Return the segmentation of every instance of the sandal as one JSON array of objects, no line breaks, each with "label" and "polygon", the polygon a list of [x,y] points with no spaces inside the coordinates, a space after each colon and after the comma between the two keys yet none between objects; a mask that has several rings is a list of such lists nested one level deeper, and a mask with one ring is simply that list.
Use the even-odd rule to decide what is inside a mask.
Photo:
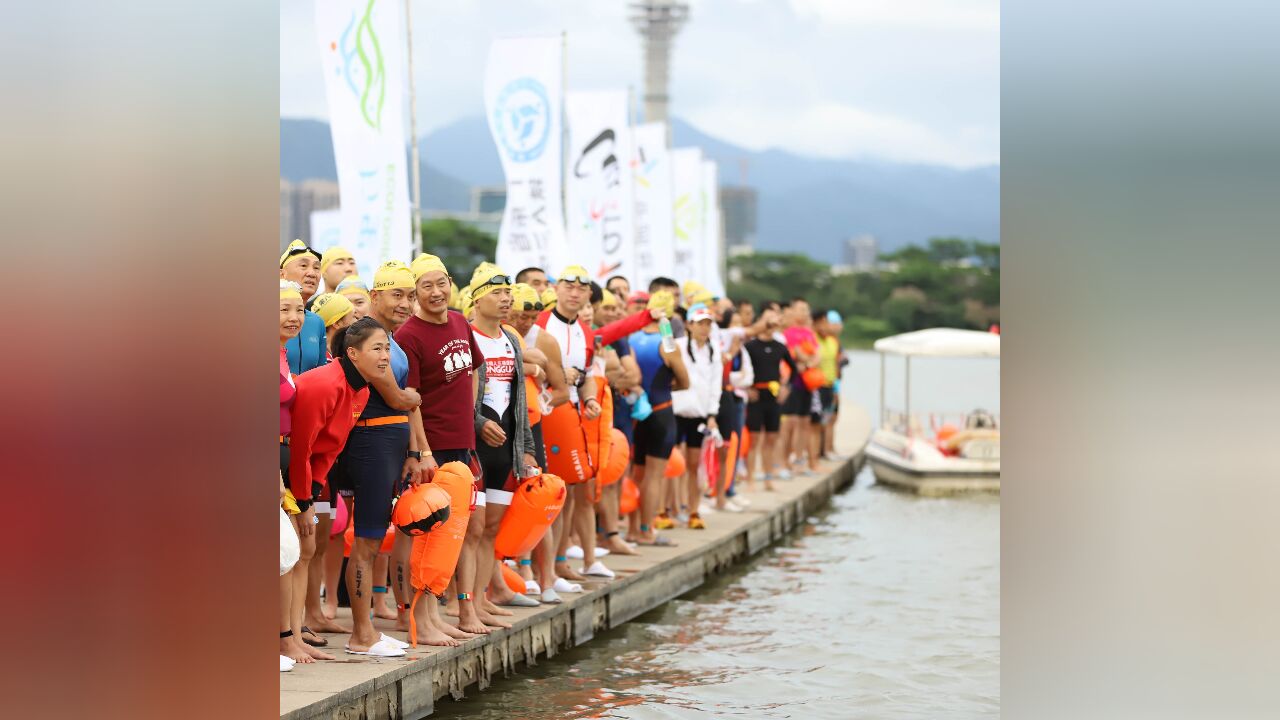
[{"label": "sandal", "polygon": [[[320,636],[305,625],[301,629],[303,642],[313,647],[324,647],[328,645],[328,640]],[[307,634],[319,639],[314,641],[307,638]]]}]

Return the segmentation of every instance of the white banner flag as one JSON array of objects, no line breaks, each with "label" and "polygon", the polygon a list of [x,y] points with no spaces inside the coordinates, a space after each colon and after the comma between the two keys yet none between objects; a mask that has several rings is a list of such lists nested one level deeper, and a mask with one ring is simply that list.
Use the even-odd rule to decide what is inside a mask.
[{"label": "white banner flag", "polygon": [[[309,246],[322,253],[329,248],[341,245],[342,218],[340,208],[321,210],[314,210],[309,214],[310,232]],[[357,259],[357,271],[361,278],[371,278],[375,268],[371,267],[367,269],[359,264]]]},{"label": "white banner flag", "polygon": [[[361,273],[370,273],[387,259],[411,260],[414,253],[406,163],[406,141],[402,111],[403,67],[400,48],[403,42],[399,3],[389,0],[316,0],[316,20],[340,192],[341,240],[356,259]],[[371,283],[371,274],[363,278]]]},{"label": "white banner flag", "polygon": [[719,205],[717,164],[713,161],[703,159],[702,164],[702,196],[701,201],[703,213],[702,250],[700,254],[701,266],[701,277],[695,278],[700,282],[716,297],[725,297],[725,291],[723,279],[725,262],[722,239],[722,220]]},{"label": "white banner flag", "polygon": [[539,267],[554,275],[569,261],[561,201],[561,169],[562,37],[558,36],[501,38],[491,44],[487,63],[484,92],[489,127],[499,152],[507,184],[505,207],[498,238],[496,262],[512,275],[527,267]]},{"label": "white banner flag", "polygon": [[633,156],[634,239],[635,269],[628,277],[633,289],[646,289],[653,278],[660,276],[671,276],[673,269],[674,239],[671,155],[666,146],[666,123],[647,123],[635,127],[632,134]]},{"label": "white banner flag", "polygon": [[632,156],[628,123],[628,94],[624,91],[566,93],[566,119],[569,131],[569,151],[566,169],[565,201],[568,236],[576,260],[584,264],[600,284],[615,273],[630,276],[635,268],[632,222],[632,177],[628,167]]},{"label": "white banner flag", "polygon": [[701,151],[696,148],[678,148],[671,151],[673,187],[673,216],[674,236],[672,259],[672,278],[682,284],[688,280],[701,280],[701,261],[703,220],[702,198],[703,184]]}]

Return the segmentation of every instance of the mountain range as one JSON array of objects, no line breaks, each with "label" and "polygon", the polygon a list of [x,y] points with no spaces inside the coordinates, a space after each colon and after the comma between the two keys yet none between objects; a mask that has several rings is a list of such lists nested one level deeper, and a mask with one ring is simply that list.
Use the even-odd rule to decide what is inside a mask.
[{"label": "mountain range", "polygon": [[[721,185],[750,185],[758,191],[757,250],[794,251],[799,248],[815,259],[835,263],[841,262],[844,239],[867,233],[877,238],[881,251],[890,251],[910,243],[922,244],[933,236],[959,236],[991,242],[999,242],[999,165],[969,169],[869,160],[843,160],[808,157],[775,149],[753,151],[718,139],[677,118],[672,123],[673,146],[699,146],[705,156],[718,162]],[[424,209],[464,211],[470,208],[470,187],[501,185],[504,181],[501,165],[485,119],[476,115],[439,128],[419,140]],[[337,179],[329,127],[322,121],[282,118],[280,122],[280,177],[293,182],[310,178]]]}]

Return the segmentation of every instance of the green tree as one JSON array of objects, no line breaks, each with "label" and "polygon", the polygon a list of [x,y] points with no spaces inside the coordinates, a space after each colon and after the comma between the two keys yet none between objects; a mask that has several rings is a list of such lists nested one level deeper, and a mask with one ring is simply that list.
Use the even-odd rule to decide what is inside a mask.
[{"label": "green tree", "polygon": [[[493,262],[496,252],[497,237],[454,219],[435,219],[422,222],[423,251],[436,255],[441,258],[451,275],[460,286],[468,282],[475,267],[485,260]],[[507,268],[508,273],[518,269]]]}]

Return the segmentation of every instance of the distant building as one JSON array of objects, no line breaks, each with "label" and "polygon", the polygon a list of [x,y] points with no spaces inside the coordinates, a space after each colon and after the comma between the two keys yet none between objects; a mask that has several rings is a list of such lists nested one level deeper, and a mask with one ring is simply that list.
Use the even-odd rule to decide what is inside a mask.
[{"label": "distant building", "polygon": [[496,215],[500,218],[505,209],[506,193],[505,186],[484,186],[471,188],[471,213],[477,215]]},{"label": "distant building", "polygon": [[742,247],[754,248],[757,239],[758,217],[757,190],[748,186],[721,186],[719,190],[720,207],[722,212],[724,236],[728,255],[733,256],[735,248]]},{"label": "distant building", "polygon": [[856,271],[866,271],[875,269],[878,264],[878,243],[875,236],[865,234],[856,237],[847,239],[844,248],[844,264],[850,266]]},{"label": "distant building", "polygon": [[337,183],[325,180],[310,179],[294,184],[281,179],[281,249],[295,238],[310,242],[310,217],[312,211],[332,209],[339,207],[339,191]]}]

